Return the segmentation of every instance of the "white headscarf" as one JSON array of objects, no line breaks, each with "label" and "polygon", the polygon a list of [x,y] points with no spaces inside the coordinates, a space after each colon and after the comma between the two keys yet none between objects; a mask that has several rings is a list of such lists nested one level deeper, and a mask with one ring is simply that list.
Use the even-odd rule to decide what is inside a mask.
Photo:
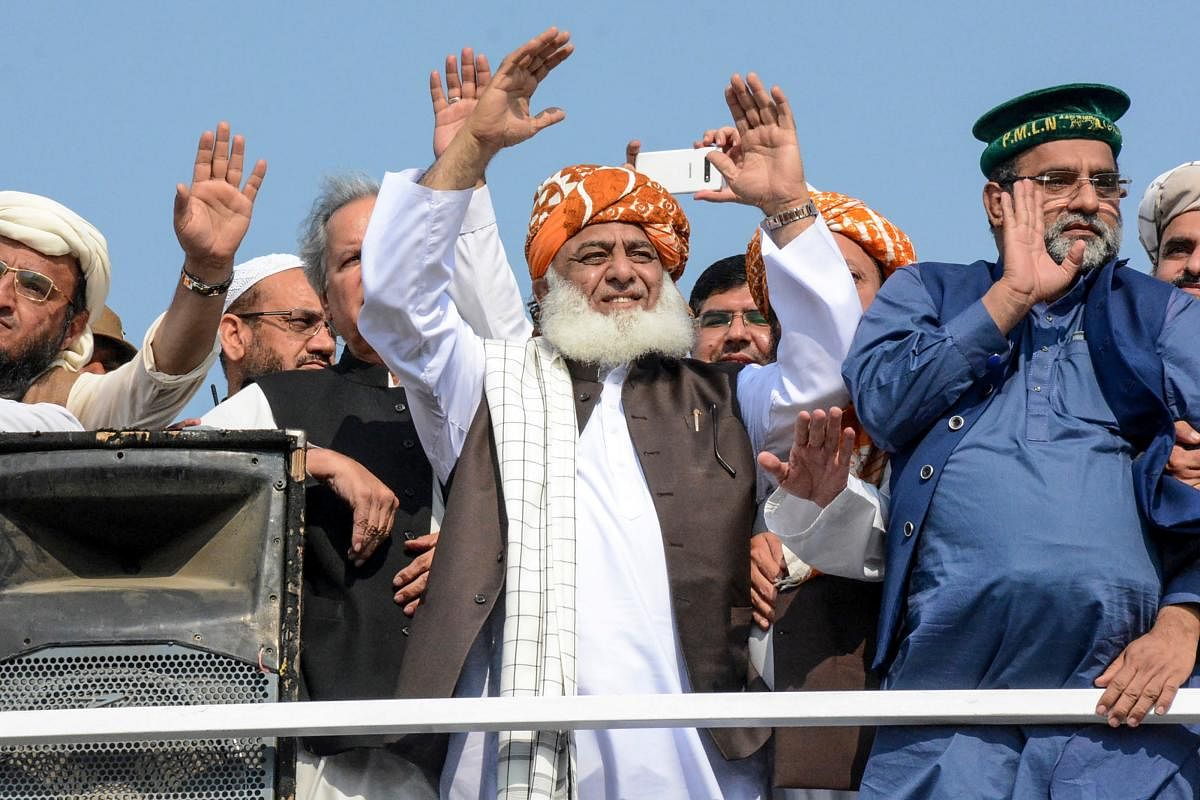
[{"label": "white headscarf", "polygon": [[1158,176],[1148,187],[1139,206],[1138,217],[1139,238],[1153,265],[1157,266],[1161,235],[1172,220],[1181,214],[1200,209],[1200,161],[1192,161],[1180,165]]},{"label": "white headscarf", "polygon": [[46,197],[18,191],[0,191],[0,235],[21,243],[46,256],[70,255],[78,261],[86,282],[86,305],[90,318],[87,328],[69,349],[61,351],[54,364],[76,371],[88,362],[92,353],[93,343],[90,320],[98,320],[104,307],[111,281],[111,269],[106,241],[94,226],[66,207]]}]

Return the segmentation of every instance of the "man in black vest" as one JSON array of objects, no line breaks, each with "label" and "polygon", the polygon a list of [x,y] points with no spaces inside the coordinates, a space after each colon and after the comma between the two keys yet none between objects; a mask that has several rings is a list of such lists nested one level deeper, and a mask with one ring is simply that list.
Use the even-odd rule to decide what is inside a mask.
[{"label": "man in black vest", "polygon": [[[462,267],[444,233],[458,229],[472,188],[494,155],[564,117],[557,109],[530,116],[528,102],[538,83],[571,53],[566,34],[550,29],[505,58],[460,134],[428,172],[387,175],[364,244],[362,330],[409,389],[419,428],[439,475],[456,470],[442,538],[402,672],[401,691],[408,696],[554,695],[737,690],[746,684],[745,644],[749,630],[748,547],[755,507],[755,449],[788,444],[797,409],[845,401],[837,367],[861,310],[845,263],[809,200],[791,115],[781,91],[735,77],[725,95],[743,137],[739,150],[711,155],[738,199],[766,212],[764,244],[783,325],[777,365],[705,364],[685,358],[695,338],[687,307],[673,281],[683,272],[688,250],[688,221],[664,188],[628,168],[581,165],[561,169],[538,189],[526,250],[544,334],[524,342],[483,341],[463,325],[447,287]],[[532,797],[558,796],[555,786],[573,785],[581,796],[762,797],[766,766],[756,755],[767,731],[672,729],[455,735],[443,775],[443,790],[458,796],[493,796],[496,785]]]}]

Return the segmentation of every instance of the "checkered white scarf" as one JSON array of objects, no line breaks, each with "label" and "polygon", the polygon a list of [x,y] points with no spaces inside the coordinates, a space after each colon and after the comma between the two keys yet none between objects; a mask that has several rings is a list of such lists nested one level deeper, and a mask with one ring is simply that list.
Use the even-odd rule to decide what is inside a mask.
[{"label": "checkered white scarf", "polygon": [[[524,342],[486,341],[485,394],[490,410],[508,524],[507,561],[500,695],[505,697],[570,696],[576,693],[576,617],[575,458],[578,433],[570,374],[561,355],[540,336]],[[574,743],[569,731],[512,731],[499,733],[498,800],[574,800],[577,796]]]}]

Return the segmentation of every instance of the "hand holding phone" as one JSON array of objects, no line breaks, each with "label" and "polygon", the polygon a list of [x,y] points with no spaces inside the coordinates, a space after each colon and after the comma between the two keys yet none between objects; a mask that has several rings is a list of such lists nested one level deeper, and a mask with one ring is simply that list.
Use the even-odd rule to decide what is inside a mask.
[{"label": "hand holding phone", "polygon": [[724,180],[720,172],[706,160],[705,156],[718,148],[711,147],[638,152],[634,169],[661,184],[671,194],[687,194],[707,190],[718,190],[722,187]]}]

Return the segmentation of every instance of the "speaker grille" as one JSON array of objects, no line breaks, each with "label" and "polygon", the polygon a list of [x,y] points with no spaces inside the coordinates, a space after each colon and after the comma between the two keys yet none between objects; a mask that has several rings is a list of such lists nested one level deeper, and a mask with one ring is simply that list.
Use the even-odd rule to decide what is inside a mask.
[{"label": "speaker grille", "polygon": [[[3,800],[65,798],[73,800],[198,800],[212,798],[267,800],[274,797],[275,739],[269,738],[187,740],[0,747],[0,796]],[[275,702],[278,696],[278,676],[260,671],[258,666],[217,654],[178,645],[152,645],[59,647],[43,649],[0,663],[0,710],[44,710],[100,707],[186,705]]]}]

